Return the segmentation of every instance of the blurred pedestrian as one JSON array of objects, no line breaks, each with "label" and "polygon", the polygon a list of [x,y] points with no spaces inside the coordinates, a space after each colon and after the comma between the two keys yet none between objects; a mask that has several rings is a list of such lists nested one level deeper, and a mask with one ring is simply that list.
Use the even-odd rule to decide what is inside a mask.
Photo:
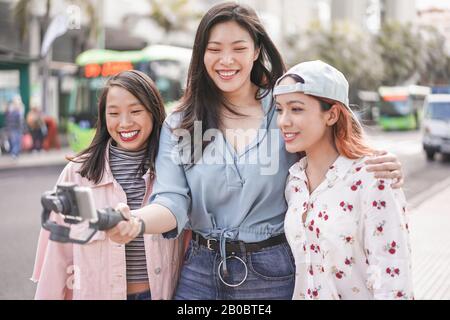
[{"label": "blurred pedestrian", "polygon": [[22,101],[20,96],[15,96],[12,101],[6,114],[6,130],[10,147],[10,153],[13,158],[17,158],[21,150],[21,146],[22,138],[24,127],[24,110]]},{"label": "blurred pedestrian", "polygon": [[44,150],[56,149],[60,149],[60,142],[58,134],[58,126],[54,118],[50,116],[45,116],[44,119],[45,124],[47,128],[47,134],[45,138],[44,137],[43,146]]},{"label": "blurred pedestrian", "polygon": [[47,134],[47,128],[45,124],[41,109],[38,105],[35,104],[31,106],[26,118],[27,125],[30,132],[33,140],[33,144],[32,151],[40,151],[43,146],[43,141]]}]

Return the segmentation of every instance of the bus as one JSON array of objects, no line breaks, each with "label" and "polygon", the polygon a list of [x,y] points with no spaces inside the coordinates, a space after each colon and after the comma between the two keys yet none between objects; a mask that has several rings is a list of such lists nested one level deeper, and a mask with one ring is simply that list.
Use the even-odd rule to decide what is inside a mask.
[{"label": "bus", "polygon": [[395,87],[380,87],[378,91],[380,96],[379,105],[379,115],[378,122],[383,130],[407,130],[418,129],[420,126],[420,120],[422,116],[424,100],[430,92],[430,87],[412,85],[411,86]]},{"label": "bus", "polygon": [[141,50],[131,51],[119,51],[95,49],[86,51],[80,54],[76,60],[78,71],[74,88],[71,92],[67,117],[67,129],[69,145],[73,151],[78,152],[86,148],[91,142],[95,132],[95,125],[97,118],[97,104],[100,92],[109,77],[126,70],[139,70],[149,75],[154,81],[162,96],[168,113],[182,95],[185,88],[188,69],[190,61],[192,50],[180,47],[161,45],[151,45]]},{"label": "bus", "polygon": [[433,160],[436,153],[440,153],[446,157],[450,157],[450,86],[441,86],[439,87],[433,87],[431,93],[425,101],[424,108],[423,131],[422,141],[424,150],[428,160]]}]

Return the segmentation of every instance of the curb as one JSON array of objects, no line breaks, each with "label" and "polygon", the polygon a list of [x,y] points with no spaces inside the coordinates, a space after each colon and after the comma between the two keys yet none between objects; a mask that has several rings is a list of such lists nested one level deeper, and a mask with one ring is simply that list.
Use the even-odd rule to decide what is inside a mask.
[{"label": "curb", "polygon": [[32,163],[28,164],[12,165],[6,165],[4,166],[0,165],[0,172],[17,171],[22,169],[27,170],[27,169],[40,168],[55,167],[60,166],[64,166],[69,162],[67,161],[63,161],[57,160],[59,161],[54,161],[52,162],[48,161],[44,163]]},{"label": "curb", "polygon": [[416,208],[423,203],[430,200],[436,195],[440,192],[449,187],[450,187],[450,178],[448,178],[444,180],[439,182],[428,189],[416,195],[407,201],[410,209],[414,209]]},{"label": "curb", "polygon": [[12,158],[8,158],[0,159],[0,172],[10,171],[24,169],[37,168],[42,167],[63,166],[69,162],[64,158],[68,155],[71,155],[71,149],[65,149],[58,152],[48,154],[36,155],[36,157],[29,155],[25,155],[18,158],[20,159],[13,160]]}]

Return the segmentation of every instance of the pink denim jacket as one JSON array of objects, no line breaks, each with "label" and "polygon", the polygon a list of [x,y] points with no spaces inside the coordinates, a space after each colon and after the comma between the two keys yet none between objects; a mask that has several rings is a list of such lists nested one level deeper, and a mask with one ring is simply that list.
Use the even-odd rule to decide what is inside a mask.
[{"label": "pink denim jacket", "polygon": [[[38,283],[36,292],[35,299],[64,299],[85,300],[90,299],[107,300],[111,299],[118,300],[127,298],[125,246],[116,243],[109,239],[104,232],[98,231],[86,245],[66,244],[49,241],[49,232],[41,228],[33,274],[31,280]],[[177,284],[184,251],[183,244],[183,236],[169,240],[165,239],[160,235],[145,235],[144,239],[147,259],[148,276],[153,300],[171,299]],[[114,207],[120,202],[126,203],[126,194],[114,178],[108,165],[102,179],[97,185],[77,174],[81,164],[70,162],[64,169],[59,178],[57,183],[66,182],[72,182],[82,186],[92,187],[96,208]],[[151,190],[153,180],[148,172],[144,177],[147,187],[143,205],[147,203]]]}]

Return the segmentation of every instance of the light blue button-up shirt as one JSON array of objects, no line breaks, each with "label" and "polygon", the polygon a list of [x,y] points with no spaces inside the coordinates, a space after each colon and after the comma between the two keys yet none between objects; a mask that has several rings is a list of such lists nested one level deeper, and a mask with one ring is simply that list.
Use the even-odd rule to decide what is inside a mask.
[{"label": "light blue button-up shirt", "polygon": [[270,93],[261,101],[265,114],[257,137],[241,152],[236,152],[220,132],[216,131],[204,140],[213,140],[205,149],[200,163],[193,166],[179,164],[184,155],[190,161],[190,152],[182,152],[183,140],[178,144],[178,138],[169,128],[176,128],[181,118],[179,113],[170,114],[164,124],[160,138],[159,151],[156,161],[156,179],[150,201],[168,208],[175,215],[177,222],[177,229],[164,235],[168,237],[176,237],[185,228],[191,229],[206,238],[220,240],[224,247],[225,240],[241,240],[245,242],[258,242],[284,232],[284,219],[287,208],[284,191],[289,168],[299,159],[298,155],[288,153],[285,149],[284,141],[276,124],[276,115]]}]

